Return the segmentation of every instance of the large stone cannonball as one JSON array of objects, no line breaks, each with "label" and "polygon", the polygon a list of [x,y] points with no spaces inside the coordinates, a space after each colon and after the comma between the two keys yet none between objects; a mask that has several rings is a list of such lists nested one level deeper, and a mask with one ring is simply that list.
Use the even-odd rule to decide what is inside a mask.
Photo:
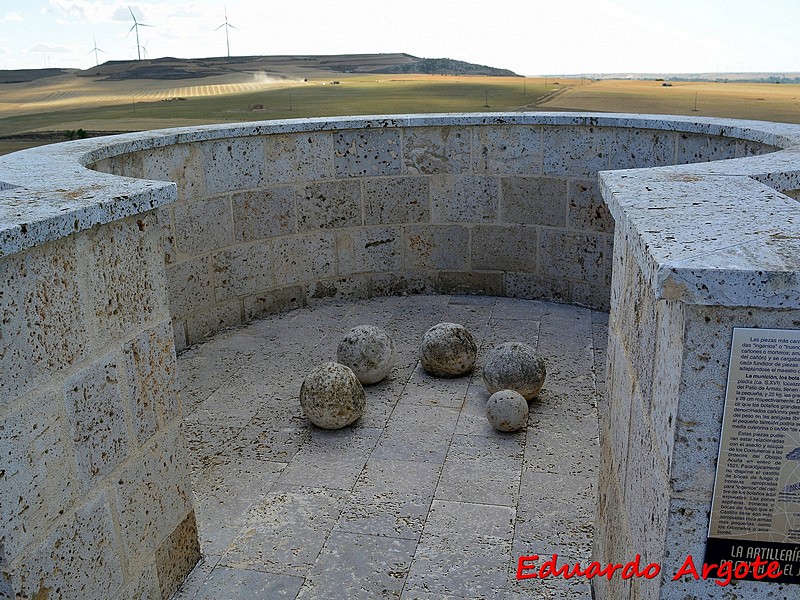
[{"label": "large stone cannonball", "polygon": [[474,367],[477,355],[477,347],[470,333],[460,324],[445,322],[431,327],[423,336],[420,351],[421,364],[426,372],[436,377],[458,377],[471,371]]},{"label": "large stone cannonball", "polygon": [[347,332],[340,342],[337,349],[337,362],[350,368],[362,384],[366,385],[377,383],[387,376],[396,362],[396,355],[394,343],[388,334],[381,328],[370,325],[360,325]]},{"label": "large stone cannonball", "polygon": [[365,406],[365,392],[360,382],[350,368],[334,362],[330,362],[312,370],[303,381],[300,392],[300,403],[305,415],[313,424],[325,429],[339,429],[352,423],[362,416]]},{"label": "large stone cannonball", "polygon": [[507,342],[496,347],[488,353],[483,369],[483,377],[487,391],[491,394],[501,390],[513,390],[519,393],[528,401],[537,396],[545,381],[546,369],[544,360],[538,356],[533,348],[520,342]]},{"label": "large stone cannonball", "polygon": [[499,431],[510,432],[517,431],[525,427],[528,418],[529,410],[527,401],[522,395],[515,391],[511,390],[501,390],[491,395],[487,402],[486,411],[487,418],[492,426]]}]

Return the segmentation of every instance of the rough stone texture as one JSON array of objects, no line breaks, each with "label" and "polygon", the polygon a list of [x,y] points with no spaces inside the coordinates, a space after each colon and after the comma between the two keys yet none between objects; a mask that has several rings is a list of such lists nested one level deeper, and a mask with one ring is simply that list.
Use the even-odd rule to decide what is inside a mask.
[{"label": "rough stone texture", "polygon": [[167,600],[181,586],[187,575],[201,558],[197,527],[194,511],[190,511],[186,517],[156,550],[156,565],[158,581],[160,585],[162,599]]},{"label": "rough stone texture", "polygon": [[518,392],[511,390],[501,390],[492,394],[487,401],[486,410],[486,416],[492,426],[499,431],[508,432],[518,431],[527,425],[529,411],[527,400]]},{"label": "rough stone texture", "polygon": [[337,348],[337,362],[350,368],[362,384],[367,385],[377,383],[386,377],[392,369],[397,359],[393,340],[384,329],[370,325],[359,325],[346,333],[341,340]]},{"label": "rough stone texture", "polygon": [[304,380],[300,392],[300,404],[307,418],[316,425],[324,429],[340,429],[354,422],[363,415],[365,403],[365,394],[362,386],[355,374],[346,366],[336,363],[327,363],[311,371]]},{"label": "rough stone texture", "polygon": [[459,377],[473,370],[477,355],[477,347],[472,336],[464,326],[454,323],[445,322],[435,325],[426,331],[422,338],[420,349],[420,361],[426,372],[437,377]]},{"label": "rough stone texture", "polygon": [[282,235],[297,233],[297,221],[294,200],[294,188],[288,187],[247,191],[233,194],[231,198],[233,217],[234,237],[236,242],[246,242],[260,240]]},{"label": "rough stone texture", "polygon": [[483,366],[482,375],[487,390],[491,395],[502,390],[515,390],[527,400],[531,400],[538,395],[544,384],[546,376],[546,367],[544,359],[539,355],[533,347],[520,342],[506,342],[495,347],[488,353]]}]

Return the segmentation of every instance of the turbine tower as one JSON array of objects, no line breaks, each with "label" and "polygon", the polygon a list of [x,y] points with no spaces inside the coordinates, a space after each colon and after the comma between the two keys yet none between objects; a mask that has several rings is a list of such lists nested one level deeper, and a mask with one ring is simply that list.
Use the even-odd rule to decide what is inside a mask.
[{"label": "turbine tower", "polygon": [[98,48],[96,44],[96,39],[97,38],[93,37],[94,46],[92,50],[91,49],[89,53],[90,55],[93,51],[94,52],[96,60],[96,66],[99,66],[99,63],[98,52],[104,52],[103,50]]},{"label": "turbine tower", "polygon": [[138,60],[141,60],[141,46],[139,40],[139,26],[149,27],[153,26],[142,23],[139,23],[136,18],[131,8],[129,6],[129,11],[134,22],[134,24],[129,31],[128,34],[129,35],[131,31],[135,30],[136,38],[137,54]]},{"label": "turbine tower", "polygon": [[238,29],[236,27],[228,23],[227,16],[227,10],[225,6],[225,22],[214,30],[216,31],[220,29],[220,28],[225,27],[227,53],[227,57],[230,57],[230,52],[228,28]]}]

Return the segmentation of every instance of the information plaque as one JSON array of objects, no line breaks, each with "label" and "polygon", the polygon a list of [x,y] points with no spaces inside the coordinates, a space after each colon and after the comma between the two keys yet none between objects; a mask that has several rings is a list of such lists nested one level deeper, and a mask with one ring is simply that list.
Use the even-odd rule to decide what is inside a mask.
[{"label": "information plaque", "polygon": [[800,584],[800,330],[734,328],[719,453],[705,562],[719,564],[723,561],[752,563],[758,556],[762,561],[779,561],[781,577],[766,580]]}]

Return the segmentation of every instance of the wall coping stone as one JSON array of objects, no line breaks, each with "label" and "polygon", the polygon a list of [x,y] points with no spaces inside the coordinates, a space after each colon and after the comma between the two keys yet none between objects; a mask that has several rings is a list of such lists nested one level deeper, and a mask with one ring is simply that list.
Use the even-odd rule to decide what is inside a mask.
[{"label": "wall coping stone", "polygon": [[173,145],[232,138],[304,132],[391,128],[503,125],[608,127],[671,131],[727,137],[776,146],[782,150],[764,155],[677,166],[600,172],[601,191],[617,224],[633,242],[634,252],[657,297],[707,305],[782,307],[800,304],[800,221],[796,201],[775,190],[800,189],[800,125],[680,116],[591,113],[467,113],[457,114],[313,118],[168,129],[81,140],[39,147],[0,157],[0,257],[103,224],[172,203],[178,198],[175,184],[116,176],[93,171],[88,166],[106,158]]}]

